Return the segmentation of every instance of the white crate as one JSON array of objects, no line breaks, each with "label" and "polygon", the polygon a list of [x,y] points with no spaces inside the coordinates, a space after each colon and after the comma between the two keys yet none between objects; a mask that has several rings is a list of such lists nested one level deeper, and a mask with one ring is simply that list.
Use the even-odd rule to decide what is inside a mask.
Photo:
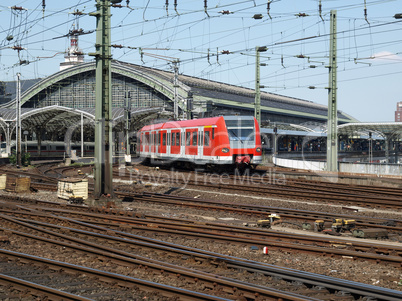
[{"label": "white crate", "polygon": [[58,197],[64,199],[77,198],[81,198],[85,201],[88,197],[88,180],[86,179],[68,178],[61,180],[59,180],[58,185]]}]

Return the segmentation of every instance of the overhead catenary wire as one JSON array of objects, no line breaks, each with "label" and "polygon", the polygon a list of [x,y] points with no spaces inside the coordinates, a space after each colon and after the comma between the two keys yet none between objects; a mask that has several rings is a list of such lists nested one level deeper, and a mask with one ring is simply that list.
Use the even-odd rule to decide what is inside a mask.
[{"label": "overhead catenary wire", "polygon": [[[182,67],[187,63],[190,63],[196,61],[203,61],[207,62],[204,52],[207,45],[205,42],[211,43],[209,48],[216,49],[216,46],[212,45],[212,43],[216,43],[220,41],[220,36],[227,34],[228,35],[232,34],[234,37],[237,34],[246,30],[252,33],[254,28],[261,28],[268,23],[265,19],[262,23],[247,25],[246,29],[239,23],[239,27],[228,30],[223,28],[209,33],[204,38],[205,43],[193,43],[192,51],[191,49],[187,52],[193,56],[189,59],[183,59]],[[179,52],[178,47],[173,47],[173,41],[178,42],[185,39],[178,36],[183,32],[189,32],[189,26],[196,26],[206,20],[205,14],[201,17],[200,13],[203,9],[194,10],[194,9],[190,11],[184,10],[180,12],[180,17],[189,14],[195,15],[199,13],[198,18],[194,18],[191,22],[185,23],[182,22],[174,24],[170,27],[168,22],[177,21],[179,17],[175,14],[174,14],[168,18],[165,16],[158,18],[154,18],[155,21],[162,21],[160,23],[168,26],[161,26],[158,30],[162,28],[167,31],[175,28],[176,32],[175,33],[176,37],[172,36],[169,41],[170,50],[165,50],[173,56]],[[284,60],[290,68],[293,64],[289,59],[297,53],[286,53],[286,52],[279,56],[277,52],[279,45],[274,45],[275,39],[272,39],[271,43],[267,43],[273,56],[273,60],[277,60],[276,64],[283,66]],[[254,46],[254,42],[260,37],[250,37],[247,42],[250,47],[244,48],[235,47],[235,49],[228,47],[228,44],[222,44],[217,48],[222,49],[227,49],[232,52],[231,61],[234,60],[241,61],[235,56],[239,56],[240,51],[251,53]],[[272,18],[271,24],[276,24],[278,29],[281,24],[293,19],[296,12],[288,11],[290,12],[282,13],[271,9],[270,13]],[[149,46],[152,44],[147,45],[141,44],[133,45],[131,42],[142,35],[130,34],[130,31],[125,31],[124,46],[127,46],[127,50],[134,50],[137,47],[144,47]],[[227,15],[218,14],[212,15],[219,10],[228,9],[230,6],[221,6],[218,8],[212,7],[208,7],[209,19],[215,19],[228,17]],[[44,38],[33,40],[39,36],[31,33],[29,35],[29,43],[26,43],[27,49],[31,51],[31,50],[37,49],[37,47],[33,48],[35,44],[44,42]],[[254,7],[254,1],[249,1],[249,6],[240,10],[234,9],[237,5],[232,5],[231,10],[236,13],[230,15],[229,17],[241,18],[236,16],[241,13],[245,13]],[[311,43],[317,43],[318,40],[323,40],[327,37],[323,34],[318,36],[310,41],[305,40],[303,41],[295,41],[293,44],[302,43],[307,47],[311,41]],[[255,9],[266,9],[267,1],[263,1],[263,3],[256,3]],[[316,5],[315,8],[307,9],[306,14],[318,16]],[[120,23],[121,26],[112,26],[112,28],[131,28],[135,25],[123,24]],[[387,1],[367,1],[367,6],[384,3]],[[345,6],[337,8],[346,10],[353,7],[362,7],[363,4],[359,5],[355,5]],[[142,11],[142,7],[134,7],[132,3],[132,9],[131,9],[127,9],[132,15],[133,9],[136,10]],[[53,51],[54,54],[57,50],[61,52],[65,49],[50,49],[45,46],[44,51]],[[163,45],[167,42],[161,34],[160,38],[157,42]],[[144,36],[150,36],[156,32],[148,31],[141,34]],[[359,41],[355,49],[363,49],[361,44]],[[367,26],[366,29],[362,28],[355,28],[356,33],[362,30],[367,30]],[[46,13],[45,18],[51,12],[46,6]],[[148,0],[147,5],[148,13],[151,8],[148,4],[152,3]],[[309,51],[304,55],[309,56],[315,56]],[[369,33],[361,33],[362,37],[371,35]],[[192,40],[194,41],[198,37],[192,33]],[[373,50],[379,44],[376,41],[373,45]],[[220,59],[219,62],[221,64],[225,62],[225,60]],[[94,46],[89,45],[85,49],[89,49]],[[113,43],[119,44],[117,40],[113,40]],[[334,5],[333,3],[329,3],[325,6]],[[375,27],[369,28],[374,32]],[[128,51],[124,54],[126,55],[131,53]],[[306,27],[311,25],[306,23],[305,29]],[[378,33],[372,32],[373,36]],[[375,22],[375,20],[370,19],[371,22]],[[316,26],[316,24],[312,24],[311,27]],[[94,28],[88,28],[88,30],[92,30]],[[292,31],[294,36],[296,31]],[[346,34],[344,38],[349,38]],[[323,58],[325,53],[321,53]],[[325,9],[329,9],[329,7],[325,7]],[[119,54],[115,57],[119,58]],[[140,24],[143,20],[137,23]],[[374,27],[377,24],[373,23]],[[355,36],[359,38],[359,35]],[[118,49],[114,50],[118,52]],[[315,53],[317,56],[319,53]],[[146,21],[149,22],[150,19]],[[211,60],[213,64],[216,60],[214,62]],[[60,22],[61,25],[63,22]],[[288,35],[283,36],[287,37]],[[354,57],[351,57],[352,60]],[[244,17],[242,17],[244,21]],[[43,34],[42,30],[41,34]]]}]

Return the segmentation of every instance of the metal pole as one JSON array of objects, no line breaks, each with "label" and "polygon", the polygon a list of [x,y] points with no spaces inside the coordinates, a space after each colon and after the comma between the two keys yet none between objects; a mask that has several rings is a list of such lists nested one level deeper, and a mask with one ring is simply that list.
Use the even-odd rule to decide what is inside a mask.
[{"label": "metal pole", "polygon": [[330,15],[330,54],[329,77],[329,85],[328,110],[327,133],[327,170],[335,172],[338,171],[338,155],[337,114],[337,65],[336,22],[336,10],[331,10]]},{"label": "metal pole", "polygon": [[21,166],[21,119],[20,121],[21,115],[21,110],[20,106],[21,98],[20,100],[21,95],[20,74],[21,73],[17,73],[17,78],[16,105],[16,149],[17,165]]},{"label": "metal pole", "polygon": [[95,116],[95,185],[94,195],[97,199],[103,195],[113,196],[112,154],[112,147],[113,143],[112,136],[112,123],[111,88],[111,69],[110,22],[110,0],[97,0],[96,5],[97,11],[89,14],[97,18],[96,53],[88,54],[95,56],[96,62],[96,93]]},{"label": "metal pole", "polygon": [[130,155],[130,151],[129,134],[130,125],[131,115],[131,95],[130,91],[125,91],[125,127],[126,147],[126,154],[127,156]]},{"label": "metal pole", "polygon": [[174,75],[174,86],[173,84],[174,90],[174,119],[177,120],[178,118],[179,113],[178,112],[178,99],[177,95],[178,79],[178,68],[177,63],[178,65],[178,60],[174,60],[176,61],[173,61]]},{"label": "metal pole", "polygon": [[254,116],[256,119],[259,126],[261,126],[261,108],[260,89],[260,54],[259,47],[256,47],[256,75],[255,94],[255,101]]},{"label": "metal pole", "polygon": [[7,131],[6,136],[7,134],[6,149],[6,154],[7,152],[8,156],[10,156],[11,150],[11,140],[10,129],[10,125],[11,124],[7,123]]},{"label": "metal pole", "polygon": [[81,113],[81,156],[83,159],[84,155],[84,120],[83,113]]}]

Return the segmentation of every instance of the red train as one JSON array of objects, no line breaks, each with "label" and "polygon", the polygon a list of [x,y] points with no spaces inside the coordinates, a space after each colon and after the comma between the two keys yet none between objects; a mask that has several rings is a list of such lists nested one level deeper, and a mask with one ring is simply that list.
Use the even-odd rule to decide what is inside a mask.
[{"label": "red train", "polygon": [[139,147],[140,157],[145,160],[158,160],[175,162],[175,164],[189,167],[192,165],[222,166],[227,165],[249,166],[254,167],[262,162],[262,152],[260,132],[259,126],[255,118],[251,116],[221,116],[217,117],[180,121],[173,121],[145,126],[139,132]]}]

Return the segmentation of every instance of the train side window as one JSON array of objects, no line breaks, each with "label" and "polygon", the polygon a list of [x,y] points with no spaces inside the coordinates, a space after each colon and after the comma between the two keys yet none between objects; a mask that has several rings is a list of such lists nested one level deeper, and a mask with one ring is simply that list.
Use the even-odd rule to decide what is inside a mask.
[{"label": "train side window", "polygon": [[197,146],[197,133],[195,130],[192,134],[192,144],[193,146]]},{"label": "train side window", "polygon": [[186,132],[186,144],[187,146],[191,145],[191,139],[190,141],[191,137],[191,132]]},{"label": "train side window", "polygon": [[205,146],[209,146],[210,142],[210,132],[208,131],[206,131],[204,135],[204,144]]},{"label": "train side window", "polygon": [[180,146],[180,134],[178,131],[176,134],[176,146]]},{"label": "train side window", "polygon": [[165,146],[166,144],[166,133],[163,133],[162,136],[162,145]]},{"label": "train side window", "polygon": [[212,128],[212,138],[211,138],[213,141],[215,134],[215,128]]}]

